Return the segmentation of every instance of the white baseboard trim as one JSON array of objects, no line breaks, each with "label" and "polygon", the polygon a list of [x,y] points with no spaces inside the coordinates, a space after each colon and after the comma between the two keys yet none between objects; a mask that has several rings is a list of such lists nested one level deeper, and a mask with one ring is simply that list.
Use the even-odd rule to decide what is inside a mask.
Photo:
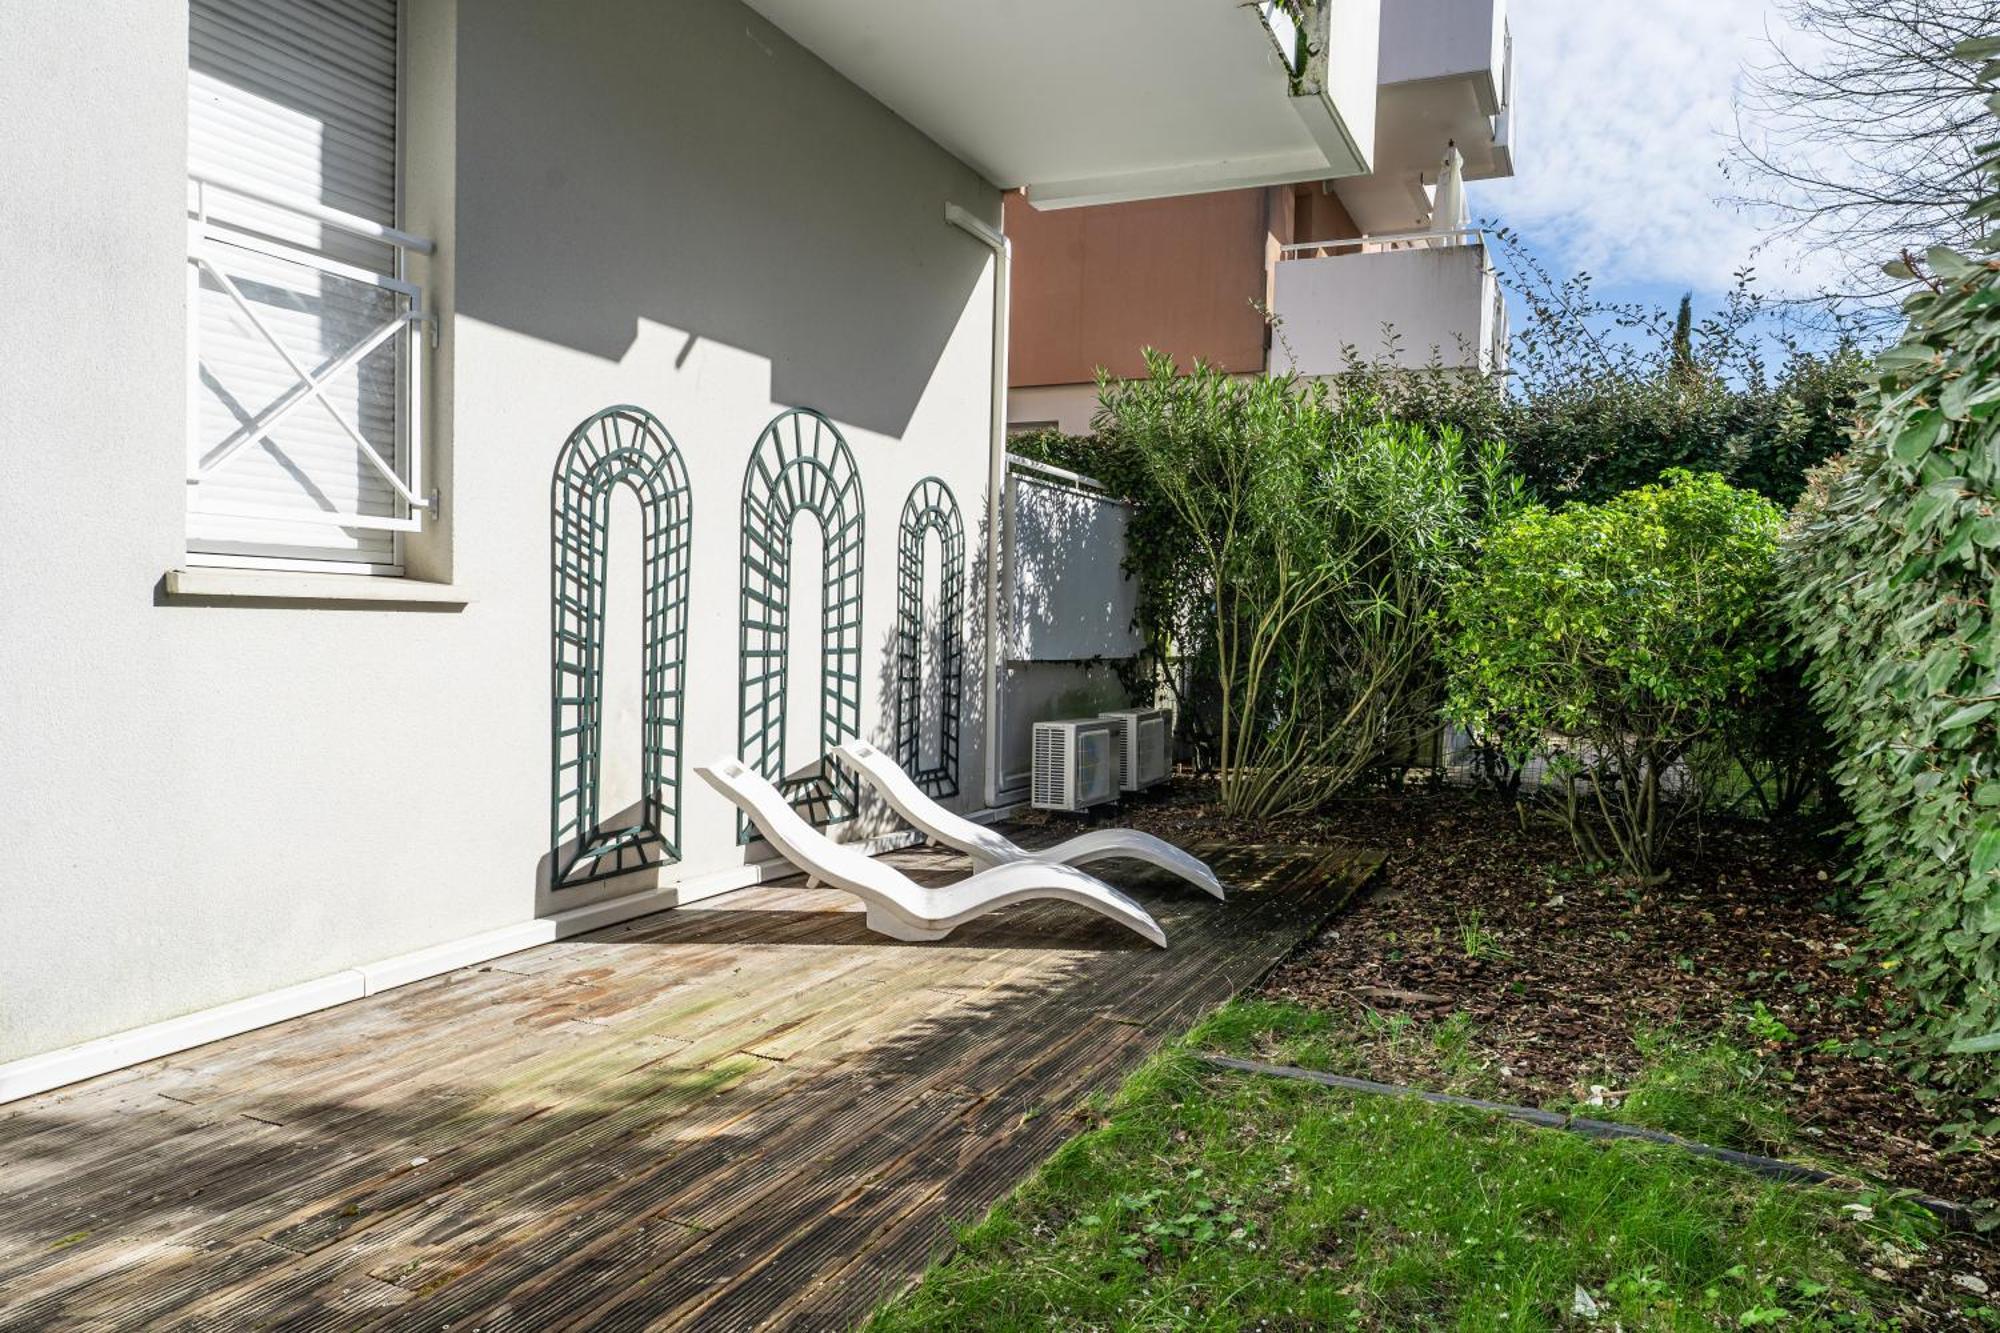
[{"label": "white baseboard trim", "polygon": [[[774,860],[746,864],[578,907],[343,970],[322,977],[85,1042],[0,1064],[0,1105],[385,991],[548,943],[797,873],[788,863]],[[871,855],[919,843],[920,835],[907,831],[871,839],[863,846]],[[1019,806],[974,812],[970,817],[985,823],[1011,816]]]},{"label": "white baseboard trim", "polygon": [[351,969],[182,1016],[0,1065],[0,1105],[11,1101],[357,999],[365,993],[360,971]]}]

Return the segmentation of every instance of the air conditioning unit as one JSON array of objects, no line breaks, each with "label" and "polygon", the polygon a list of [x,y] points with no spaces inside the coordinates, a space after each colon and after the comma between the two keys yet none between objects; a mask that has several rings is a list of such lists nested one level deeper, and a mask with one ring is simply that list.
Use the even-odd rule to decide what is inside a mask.
[{"label": "air conditioning unit", "polygon": [[1113,757],[1114,783],[1120,793],[1136,790],[1135,771],[1132,767],[1128,739],[1130,728],[1129,719],[1121,714],[1103,714],[1097,719],[1110,724]]},{"label": "air conditioning unit", "polygon": [[1118,734],[1120,753],[1119,771],[1123,790],[1141,790],[1166,781],[1172,776],[1171,743],[1173,720],[1172,710],[1159,708],[1116,710],[1101,714],[1101,719],[1122,724]]},{"label": "air conditioning unit", "polygon": [[1037,722],[1033,728],[1032,783],[1031,803],[1034,808],[1077,812],[1118,798],[1117,757],[1111,724],[1100,719]]}]

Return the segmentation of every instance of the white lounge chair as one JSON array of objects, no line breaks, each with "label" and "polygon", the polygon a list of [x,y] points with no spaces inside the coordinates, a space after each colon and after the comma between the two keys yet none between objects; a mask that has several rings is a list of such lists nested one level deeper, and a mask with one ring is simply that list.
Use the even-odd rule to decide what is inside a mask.
[{"label": "white lounge chair", "polygon": [[994,867],[1035,862],[1074,865],[1117,858],[1138,860],[1169,871],[1223,900],[1225,889],[1208,865],[1181,849],[1153,835],[1127,828],[1094,829],[1046,849],[1027,850],[994,830],[949,811],[922,791],[895,761],[872,745],[854,740],[835,748],[833,756],[875,790],[904,820],[936,842],[968,855],[977,867]]},{"label": "white lounge chair", "polygon": [[950,885],[924,886],[888,864],[832,840],[802,819],[775,786],[737,759],[726,758],[695,770],[749,818],[775,850],[818,883],[852,894],[865,904],[867,928],[900,941],[936,941],[967,921],[1007,905],[1038,899],[1062,900],[1084,906],[1165,947],[1166,935],[1148,912],[1123,893],[1072,867],[1043,863],[1025,863],[987,870]]}]

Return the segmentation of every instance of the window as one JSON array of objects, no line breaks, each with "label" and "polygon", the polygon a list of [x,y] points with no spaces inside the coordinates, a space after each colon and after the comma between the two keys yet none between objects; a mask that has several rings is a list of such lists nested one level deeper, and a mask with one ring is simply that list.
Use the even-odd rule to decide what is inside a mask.
[{"label": "window", "polygon": [[431,243],[399,230],[400,53],[398,0],[190,0],[188,549],[191,562],[400,574],[401,537],[419,529],[433,503],[422,476],[421,380],[426,342],[424,293],[410,271]]}]

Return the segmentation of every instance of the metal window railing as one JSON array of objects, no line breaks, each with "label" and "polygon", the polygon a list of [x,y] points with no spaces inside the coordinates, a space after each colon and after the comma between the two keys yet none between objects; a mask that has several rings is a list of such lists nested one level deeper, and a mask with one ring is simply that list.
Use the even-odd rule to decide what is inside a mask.
[{"label": "metal window railing", "polygon": [[[424,486],[422,425],[425,364],[422,330],[435,327],[425,307],[423,285],[407,277],[407,256],[433,254],[436,244],[428,238],[310,201],[288,197],[253,184],[211,175],[190,175],[189,265],[216,286],[295,378],[289,387],[217,443],[204,445],[195,407],[199,374],[191,375],[188,484],[193,505],[195,488],[214,478],[306,403],[317,401],[352,443],[360,460],[394,493],[396,513],[385,514],[235,502],[199,504],[202,514],[328,524],[359,529],[416,531],[437,508],[438,496]],[[307,365],[273,330],[232,276],[227,251],[258,255],[391,292],[402,308],[314,367]],[[394,462],[386,457],[328,391],[333,382],[353,372],[376,350],[398,340],[401,354]],[[297,223],[315,224],[359,241],[380,243],[394,254],[391,274],[275,238],[253,215],[256,206]],[[199,319],[190,310],[190,367],[202,370]]]},{"label": "metal window railing", "polygon": [[1281,260],[1337,257],[1345,255],[1382,253],[1396,251],[1484,245],[1483,231],[1474,225],[1459,228],[1427,229],[1399,232],[1374,233],[1356,237],[1284,244],[1279,252]]},{"label": "metal window railing", "polygon": [[1105,483],[1095,478],[1018,454],[1009,452],[1004,459],[1008,470],[1030,474],[1031,479],[1044,484],[1054,483],[1060,487],[1075,490],[1099,497],[1108,497],[1109,489]]}]

